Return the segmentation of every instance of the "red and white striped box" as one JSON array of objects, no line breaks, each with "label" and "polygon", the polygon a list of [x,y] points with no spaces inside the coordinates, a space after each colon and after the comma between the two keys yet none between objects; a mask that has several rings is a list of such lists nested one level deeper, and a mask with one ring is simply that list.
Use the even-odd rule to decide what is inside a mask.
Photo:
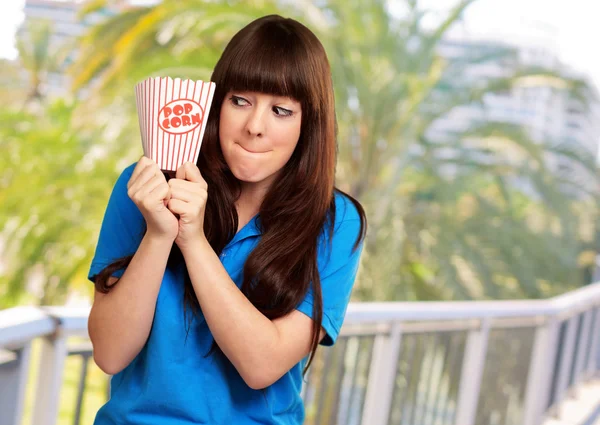
[{"label": "red and white striped box", "polygon": [[195,164],[198,158],[202,141],[215,88],[215,83],[198,80],[193,80],[165,77],[147,78],[135,86],[137,108],[143,147],[144,155],[155,161],[162,171],[174,172],[184,163],[189,161]]}]

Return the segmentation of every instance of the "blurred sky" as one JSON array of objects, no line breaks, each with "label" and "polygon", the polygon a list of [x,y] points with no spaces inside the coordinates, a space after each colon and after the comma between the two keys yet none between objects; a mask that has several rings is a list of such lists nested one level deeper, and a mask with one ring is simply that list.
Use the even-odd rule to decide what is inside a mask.
[{"label": "blurred sky", "polygon": [[[469,33],[493,38],[512,39],[519,43],[540,44],[552,49],[559,58],[569,66],[590,76],[598,87],[600,87],[600,56],[597,52],[596,42],[600,39],[600,23],[596,12],[598,0],[479,0],[469,7],[465,16],[465,22],[455,29],[455,33]],[[25,0],[0,0],[0,58],[13,58],[17,55],[14,46],[14,35],[23,18],[22,10]],[[421,0],[427,7],[441,13],[458,2],[456,0]],[[391,3],[404,4],[402,0],[396,0]]]}]

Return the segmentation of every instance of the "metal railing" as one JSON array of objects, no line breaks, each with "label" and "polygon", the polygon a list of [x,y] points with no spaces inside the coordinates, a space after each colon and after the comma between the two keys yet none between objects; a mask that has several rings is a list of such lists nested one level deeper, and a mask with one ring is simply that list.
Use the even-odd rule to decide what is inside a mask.
[{"label": "metal railing", "polygon": [[[584,382],[595,376],[599,368],[600,342],[600,282],[551,299],[504,301],[351,303],[339,340],[334,347],[320,349],[308,373],[303,390],[307,425],[540,425],[547,416],[560,416],[560,404]],[[18,307],[0,312],[0,425],[25,425],[22,420],[24,400],[32,361],[31,342],[40,338],[41,348],[36,360],[39,370],[34,380],[35,390],[31,425],[54,425],[56,421],[66,356],[77,355],[84,359],[73,421],[78,425],[88,360],[91,354],[91,347],[72,347],[66,340],[72,336],[87,336],[87,309]]]}]

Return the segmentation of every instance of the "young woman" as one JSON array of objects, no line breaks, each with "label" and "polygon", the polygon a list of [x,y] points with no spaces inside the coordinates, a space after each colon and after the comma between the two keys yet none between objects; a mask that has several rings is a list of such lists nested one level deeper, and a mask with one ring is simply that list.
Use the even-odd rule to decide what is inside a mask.
[{"label": "young woman", "polygon": [[98,412],[95,424],[169,425],[196,424],[302,424],[305,412],[300,395],[303,376],[318,345],[334,345],[343,321],[358,266],[367,222],[361,204],[333,187],[336,155],[334,98],[329,64],[323,47],[313,33],[296,21],[269,15],[252,22],[233,37],[216,66],[211,79],[217,84],[198,164],[186,163],[168,180],[153,161],[145,157],[125,169],[117,181],[107,207],[89,277],[97,288],[88,324],[96,363],[112,377],[110,399]]}]

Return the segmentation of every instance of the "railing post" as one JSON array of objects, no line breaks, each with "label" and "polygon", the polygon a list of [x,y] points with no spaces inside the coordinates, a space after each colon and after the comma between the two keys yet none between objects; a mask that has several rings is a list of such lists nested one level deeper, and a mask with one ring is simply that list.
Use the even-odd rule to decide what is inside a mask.
[{"label": "railing post", "polygon": [[460,380],[456,414],[455,419],[455,425],[474,425],[475,423],[481,383],[484,368],[490,330],[490,319],[483,319],[478,329],[470,330],[467,338],[463,360]]},{"label": "railing post", "polygon": [[577,324],[578,316],[576,315],[567,320],[567,325],[565,333],[564,342],[561,348],[562,352],[558,373],[555,395],[555,409],[556,417],[560,417],[559,406],[565,397],[569,382],[570,373],[573,362],[576,335],[577,331]]},{"label": "railing post", "polygon": [[590,335],[590,329],[592,322],[592,316],[593,310],[587,310],[583,315],[583,321],[580,336],[577,342],[577,356],[575,362],[573,385],[571,392],[572,396],[576,394],[577,388],[582,379],[582,373],[584,369],[585,358],[588,351]]},{"label": "railing post", "polygon": [[528,372],[523,413],[522,425],[540,425],[550,394],[550,389],[556,354],[556,348],[560,327],[559,320],[555,317],[550,317],[546,323],[536,328]]},{"label": "railing post", "polygon": [[365,403],[362,417],[361,424],[366,425],[386,425],[388,421],[389,417],[395,384],[402,336],[401,324],[396,322],[392,324],[389,336],[387,335],[378,335],[375,339],[369,373],[365,398]]},{"label": "railing post", "polygon": [[[20,425],[22,421],[23,410],[28,376],[30,367],[30,362],[31,342],[27,342],[24,346],[20,347],[17,354],[10,350],[0,350],[0,352],[9,353],[7,368],[12,368],[11,363],[16,362],[14,369],[4,372],[0,370],[0,375],[7,379],[3,384],[8,384],[8,388],[0,388],[0,395],[4,394],[0,399],[0,412],[4,412],[0,416],[0,425]],[[1,362],[0,360],[0,368],[2,367]]]},{"label": "railing post", "polygon": [[64,364],[67,354],[66,336],[62,335],[59,330],[55,335],[47,337],[41,339],[42,346],[40,354],[40,365],[38,375],[34,409],[32,417],[32,425],[55,425],[57,420],[60,396],[60,390],[62,385],[64,368]]},{"label": "railing post", "polygon": [[595,308],[595,318],[591,333],[591,340],[592,340],[587,364],[585,368],[586,370],[586,378],[592,378],[596,375],[597,369],[597,361],[598,355],[600,348],[600,307]]},{"label": "railing post", "polygon": [[31,351],[31,340],[22,347],[20,355],[19,376],[17,389],[18,393],[15,407],[16,419],[15,424],[19,425],[22,421],[25,400],[30,367]]}]

